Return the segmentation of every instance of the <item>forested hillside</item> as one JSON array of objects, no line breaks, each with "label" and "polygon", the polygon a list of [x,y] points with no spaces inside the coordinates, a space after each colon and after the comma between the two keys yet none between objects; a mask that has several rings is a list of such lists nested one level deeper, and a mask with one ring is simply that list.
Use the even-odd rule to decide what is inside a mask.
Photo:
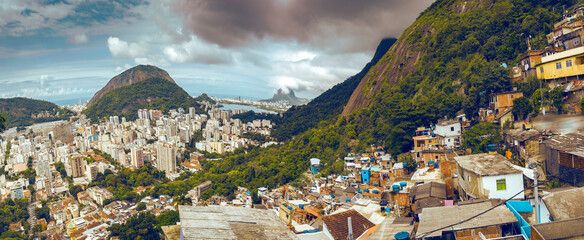
[{"label": "forested hillside", "polygon": [[396,39],[389,38],[381,41],[372,59],[360,72],[353,76],[329,89],[307,104],[302,106],[294,106],[284,113],[282,118],[275,118],[276,126],[271,136],[279,140],[286,140],[311,128],[316,127],[319,122],[334,119],[339,115],[346,104],[349,98],[361,80],[373,65],[374,66],[395,42]]},{"label": "forested hillside", "polygon": [[157,109],[166,112],[170,109],[196,107],[198,112],[202,111],[196,100],[180,87],[174,83],[162,78],[151,78],[134,83],[131,85],[125,86],[109,91],[98,100],[82,112],[95,122],[104,117],[116,115],[134,121],[137,117],[137,111],[142,108],[153,109]]},{"label": "forested hillside", "polygon": [[10,98],[6,99],[0,99],[0,113],[5,119],[6,128],[9,128],[17,126],[28,126],[37,123],[69,119],[69,117],[73,116],[73,112],[69,110],[58,106],[53,103],[45,101],[26,98]]}]

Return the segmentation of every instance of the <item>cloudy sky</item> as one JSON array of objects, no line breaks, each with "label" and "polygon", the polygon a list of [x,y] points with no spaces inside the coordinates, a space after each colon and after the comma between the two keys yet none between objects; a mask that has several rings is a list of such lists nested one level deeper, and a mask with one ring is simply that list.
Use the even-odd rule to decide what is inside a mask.
[{"label": "cloudy sky", "polygon": [[372,0],[364,1],[342,0],[103,0],[0,0],[0,97],[27,97],[52,101],[61,105],[88,100],[114,76],[129,68],[139,64],[152,64],[167,70],[179,85],[192,95],[198,95],[204,92],[219,97],[239,96],[256,99],[269,98],[278,88],[293,89],[299,96],[312,98],[357,72],[369,61],[379,41],[387,37],[398,37],[433,0]]}]

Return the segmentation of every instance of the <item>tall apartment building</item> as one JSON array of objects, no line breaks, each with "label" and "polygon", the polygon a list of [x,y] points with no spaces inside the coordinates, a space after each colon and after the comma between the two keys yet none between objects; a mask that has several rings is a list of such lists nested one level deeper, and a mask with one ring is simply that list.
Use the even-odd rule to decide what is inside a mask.
[{"label": "tall apartment building", "polygon": [[144,164],[143,150],[138,148],[135,148],[135,147],[131,149],[131,165],[136,168],[139,168],[143,166]]},{"label": "tall apartment building", "polygon": [[86,168],[86,160],[82,158],[84,157],[78,156],[74,156],[69,160],[71,169],[71,177],[75,178],[84,176]]},{"label": "tall apartment building", "polygon": [[176,173],[176,151],[174,147],[169,145],[163,144],[161,144],[157,146],[157,168],[162,171],[164,171],[168,174],[171,174]]}]

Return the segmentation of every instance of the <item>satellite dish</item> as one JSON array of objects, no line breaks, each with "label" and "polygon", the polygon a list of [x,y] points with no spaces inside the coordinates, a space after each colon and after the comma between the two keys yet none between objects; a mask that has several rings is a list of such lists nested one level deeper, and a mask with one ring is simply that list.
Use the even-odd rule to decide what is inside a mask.
[{"label": "satellite dish", "polygon": [[529,63],[528,63],[524,65],[524,69],[527,71],[529,68]]}]

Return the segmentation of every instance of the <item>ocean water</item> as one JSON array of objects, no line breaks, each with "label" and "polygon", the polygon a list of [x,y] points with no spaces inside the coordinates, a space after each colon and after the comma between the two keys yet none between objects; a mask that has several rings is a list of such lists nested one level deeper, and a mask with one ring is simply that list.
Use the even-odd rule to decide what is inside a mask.
[{"label": "ocean water", "polygon": [[220,104],[224,107],[221,109],[230,110],[240,109],[252,111],[259,113],[264,113],[277,114],[277,112],[262,109],[252,106],[235,104]]}]

